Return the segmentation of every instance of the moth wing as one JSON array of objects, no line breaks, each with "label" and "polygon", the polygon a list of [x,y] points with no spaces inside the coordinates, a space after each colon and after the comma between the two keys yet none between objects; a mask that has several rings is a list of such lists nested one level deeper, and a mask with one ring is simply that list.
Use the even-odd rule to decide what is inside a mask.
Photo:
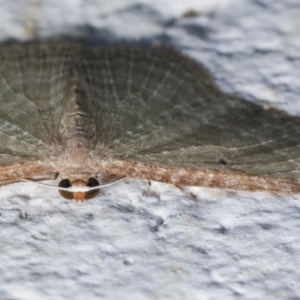
[{"label": "moth wing", "polygon": [[40,180],[55,179],[57,175],[51,168],[48,164],[43,163],[42,161],[37,161],[31,160],[26,162],[5,166],[0,166],[0,185],[3,185],[20,181],[22,179]]},{"label": "moth wing", "polygon": [[[97,125],[97,133],[98,143],[106,146],[111,166],[117,166],[121,161],[138,163],[146,168],[151,166],[197,170],[225,171],[229,173],[239,172],[243,174],[298,180],[300,176],[300,142],[299,118],[289,116],[274,110],[266,110],[261,107],[223,93],[217,89],[207,71],[188,59],[172,51],[161,49],[146,51],[134,49],[101,49],[97,48],[92,50],[86,49],[81,67],[81,75],[87,87],[87,100],[93,109],[94,118]],[[95,163],[101,159],[101,150],[95,158]],[[134,171],[128,169],[128,173],[134,174]]]},{"label": "moth wing", "polygon": [[[42,169],[47,173],[53,171],[46,163],[49,158],[49,151],[58,135],[59,126],[66,102],[65,92],[68,86],[68,75],[70,63],[77,49],[73,46],[59,44],[55,47],[46,43],[37,45],[21,45],[1,46],[0,51],[0,181],[20,179],[18,176],[33,178],[40,175],[42,163]],[[31,175],[26,169],[31,170]]]},{"label": "moth wing", "polygon": [[147,134],[130,140],[113,148],[112,155],[116,159],[143,163],[152,166],[189,169],[194,170],[209,170],[233,172],[239,172],[250,175],[257,175],[296,180],[300,180],[300,169],[299,120],[285,116],[273,111],[265,111],[259,107],[254,108],[250,105],[249,109],[230,111],[227,115],[223,114],[217,117],[213,123],[197,124],[201,111],[198,118],[196,109],[192,107],[188,118],[179,118],[178,113],[174,120],[168,120],[168,124]]}]

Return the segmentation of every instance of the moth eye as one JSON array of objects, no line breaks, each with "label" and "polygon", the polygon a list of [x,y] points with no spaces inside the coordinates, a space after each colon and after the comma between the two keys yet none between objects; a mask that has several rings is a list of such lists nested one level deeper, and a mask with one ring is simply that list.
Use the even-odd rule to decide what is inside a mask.
[{"label": "moth eye", "polygon": [[[99,192],[100,188],[98,189],[97,189],[86,192],[85,197],[85,199],[90,199],[96,197]],[[89,178],[88,183],[87,181],[87,186],[90,187],[92,187],[99,186],[99,182],[94,178]]]},{"label": "moth eye", "polygon": [[[64,190],[59,190],[60,195],[66,199],[70,199],[68,200],[74,199],[73,194],[72,192],[62,191]],[[71,187],[71,183],[69,179],[64,179],[60,181],[58,186],[61,187],[66,188]]]}]

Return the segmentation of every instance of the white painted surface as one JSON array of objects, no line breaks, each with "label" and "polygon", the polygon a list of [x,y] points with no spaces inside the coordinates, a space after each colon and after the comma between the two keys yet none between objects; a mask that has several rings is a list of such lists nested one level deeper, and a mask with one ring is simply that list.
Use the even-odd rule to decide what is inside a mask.
[{"label": "white painted surface", "polygon": [[[299,251],[300,217],[300,197],[273,195],[269,193],[248,193],[190,187],[182,191],[172,185],[127,179],[103,190],[100,196],[82,204],[62,199],[57,192],[28,183],[15,184],[0,188],[0,299],[180,299],[290,299],[300,299],[299,275],[300,265]],[[300,115],[300,2],[296,0],[278,1],[265,0],[199,1],[150,1],[124,0],[112,1],[46,0],[28,1],[0,1],[0,40],[14,39],[25,40],[33,37],[50,38],[69,36],[91,39],[102,38],[109,41],[147,41],[167,44],[189,55],[209,68],[222,88],[227,91],[237,93],[249,100],[269,102],[294,114]],[[194,18],[181,18],[190,9],[198,10],[199,16]]]}]

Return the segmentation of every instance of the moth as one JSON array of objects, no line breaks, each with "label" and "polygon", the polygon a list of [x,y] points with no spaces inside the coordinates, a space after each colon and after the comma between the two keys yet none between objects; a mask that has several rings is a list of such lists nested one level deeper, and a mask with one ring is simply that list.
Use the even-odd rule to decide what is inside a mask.
[{"label": "moth", "polygon": [[114,48],[98,47],[90,48],[78,44],[54,43],[18,44],[0,47],[0,183],[5,184],[25,180],[55,179],[59,174],[62,179],[57,187],[64,198],[81,201],[95,197],[102,186],[113,183],[125,177],[130,177],[164,182],[178,185],[199,186],[224,189],[255,190],[288,193],[300,193],[300,119],[272,109],[267,110],[261,107],[220,91],[214,83],[212,77],[203,67],[175,51],[159,48],[144,50],[133,47],[118,47]]}]

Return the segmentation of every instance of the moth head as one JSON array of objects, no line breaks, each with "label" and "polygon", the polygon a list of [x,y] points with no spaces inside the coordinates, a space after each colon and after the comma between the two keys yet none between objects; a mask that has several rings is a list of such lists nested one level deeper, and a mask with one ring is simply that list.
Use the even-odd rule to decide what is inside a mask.
[{"label": "moth head", "polygon": [[99,184],[99,182],[94,178],[89,178],[87,182],[81,179],[77,179],[71,182],[69,179],[64,179],[59,182],[59,192],[61,196],[67,199],[71,200],[82,201],[94,198],[98,194],[100,189]]},{"label": "moth head", "polygon": [[101,186],[98,180],[92,177],[87,180],[80,179],[76,179],[72,181],[68,179],[62,179],[57,186],[50,185],[25,178],[21,179],[21,181],[30,182],[34,183],[43,187],[59,190],[60,195],[65,198],[71,200],[76,200],[77,202],[81,202],[85,200],[91,199],[97,196],[99,192],[100,188],[105,187],[112,185],[121,180],[125,178],[124,176],[118,176],[110,173],[110,176],[106,176],[106,178],[100,178]]}]

